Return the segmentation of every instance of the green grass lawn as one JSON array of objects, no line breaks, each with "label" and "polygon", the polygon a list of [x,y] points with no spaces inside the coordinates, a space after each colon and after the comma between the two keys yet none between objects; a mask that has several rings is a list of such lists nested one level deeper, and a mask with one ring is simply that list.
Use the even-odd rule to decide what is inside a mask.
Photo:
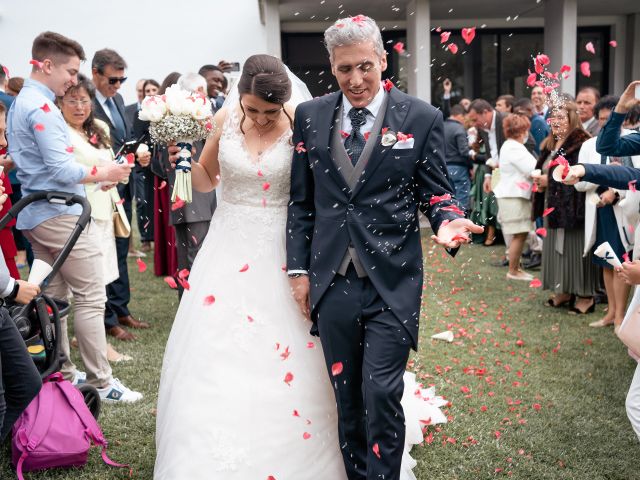
[{"label": "green grass lawn", "polygon": [[[420,349],[409,364],[426,385],[435,384],[438,393],[450,400],[448,424],[428,428],[428,441],[411,452],[419,463],[415,473],[419,480],[480,479],[509,476],[520,479],[640,479],[640,445],[627,420],[623,404],[635,365],[610,329],[591,329],[586,325],[603,313],[601,306],[594,315],[574,317],[564,311],[541,306],[549,293],[530,288],[527,282],[506,282],[506,269],[490,266],[502,247],[465,246],[453,260],[425,240],[425,286]],[[132,362],[114,365],[114,374],[127,385],[145,393],[144,401],[130,406],[104,406],[100,422],[110,445],[109,453],[115,461],[129,463],[134,467],[133,479],[151,479],[154,460],[155,403],[163,351],[177,305],[177,294],[152,273],[151,260],[147,258],[148,270],[140,274],[134,261],[129,261],[132,284],[132,313],[152,323],[154,328],[140,333],[137,343],[116,342],[116,349],[135,358]],[[28,479],[126,479],[129,473],[104,466],[95,451],[86,469],[29,474]],[[447,329],[454,330],[457,339],[451,344],[429,340],[430,334]],[[1,479],[16,478],[5,459],[0,466]]]}]

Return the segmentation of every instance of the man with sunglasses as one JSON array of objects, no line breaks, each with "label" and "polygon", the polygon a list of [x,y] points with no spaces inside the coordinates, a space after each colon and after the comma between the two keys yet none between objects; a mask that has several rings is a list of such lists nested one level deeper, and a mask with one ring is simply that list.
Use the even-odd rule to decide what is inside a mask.
[{"label": "man with sunglasses", "polygon": [[[96,94],[93,106],[95,117],[107,123],[110,129],[112,148],[114,152],[118,152],[122,145],[132,137],[132,127],[125,114],[125,105],[122,97],[118,92],[121,86],[127,79],[125,72],[127,65],[124,59],[116,52],[110,49],[103,49],[96,52],[92,60],[92,71],[93,81],[96,87]],[[119,278],[107,286],[108,299],[105,316],[105,327],[108,334],[125,341],[135,340],[136,336],[122,327],[139,328],[148,328],[149,324],[135,319],[127,308],[130,300],[130,289],[127,262],[129,250],[129,238],[116,238],[116,244],[119,273]],[[123,206],[130,223],[132,219],[132,200],[134,196],[133,190],[135,182],[133,177],[137,174],[138,166],[146,167],[149,163],[150,157],[148,154],[144,157],[137,158],[136,166],[132,172],[128,184],[118,184],[118,191],[120,196],[124,201]]]}]

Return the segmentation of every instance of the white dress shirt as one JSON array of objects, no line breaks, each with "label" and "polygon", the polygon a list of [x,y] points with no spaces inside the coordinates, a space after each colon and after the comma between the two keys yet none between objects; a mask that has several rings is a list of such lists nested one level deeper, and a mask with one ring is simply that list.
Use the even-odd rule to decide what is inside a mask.
[{"label": "white dress shirt", "polygon": [[[369,112],[366,116],[365,124],[360,129],[360,133],[364,135],[367,132],[371,131],[383,101],[385,91],[383,87],[381,86],[369,105],[365,107]],[[353,108],[347,97],[343,93],[342,130],[346,133],[351,134],[352,129],[351,120],[349,116],[349,112]],[[343,134],[343,143],[346,139]]]}]

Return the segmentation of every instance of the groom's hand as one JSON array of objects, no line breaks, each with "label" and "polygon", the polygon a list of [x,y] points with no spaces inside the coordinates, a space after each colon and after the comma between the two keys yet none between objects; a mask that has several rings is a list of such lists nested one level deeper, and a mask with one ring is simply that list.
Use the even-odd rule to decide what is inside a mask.
[{"label": "groom's hand", "polygon": [[482,226],[474,224],[473,222],[465,218],[458,218],[440,226],[437,235],[432,235],[431,238],[434,242],[447,248],[458,248],[461,244],[470,242],[471,240],[470,234],[473,233],[480,234],[485,230]]},{"label": "groom's hand", "polygon": [[296,278],[290,278],[289,280],[292,294],[302,313],[308,320],[311,320],[310,315],[310,301],[309,297],[310,287],[309,279],[308,275],[303,275]]}]

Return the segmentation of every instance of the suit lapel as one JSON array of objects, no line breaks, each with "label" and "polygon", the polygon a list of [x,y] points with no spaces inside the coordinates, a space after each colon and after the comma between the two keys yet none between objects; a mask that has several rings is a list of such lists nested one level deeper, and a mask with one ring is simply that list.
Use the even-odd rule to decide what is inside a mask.
[{"label": "suit lapel", "polygon": [[340,93],[327,95],[323,100],[324,101],[318,114],[317,133],[317,143],[318,155],[324,165],[321,168],[329,173],[340,187],[342,191],[347,192],[351,190],[348,186],[343,176],[340,172],[333,158],[331,147],[331,135],[335,128],[336,114],[343,96]]},{"label": "suit lapel", "polygon": [[[402,131],[410,105],[409,99],[403,98],[397,89],[394,87],[390,90],[387,105],[382,124],[382,129],[386,128],[391,131],[397,133]],[[383,161],[392,148],[392,146],[386,147],[381,144],[382,132],[378,136],[370,158],[366,166],[362,172],[361,177],[352,192],[351,198],[355,197],[362,187],[370,178]]]},{"label": "suit lapel", "polygon": [[100,102],[96,98],[94,102],[95,110],[96,117],[108,124],[110,131],[113,132],[115,128],[112,122],[109,117],[104,110],[104,109]]}]

